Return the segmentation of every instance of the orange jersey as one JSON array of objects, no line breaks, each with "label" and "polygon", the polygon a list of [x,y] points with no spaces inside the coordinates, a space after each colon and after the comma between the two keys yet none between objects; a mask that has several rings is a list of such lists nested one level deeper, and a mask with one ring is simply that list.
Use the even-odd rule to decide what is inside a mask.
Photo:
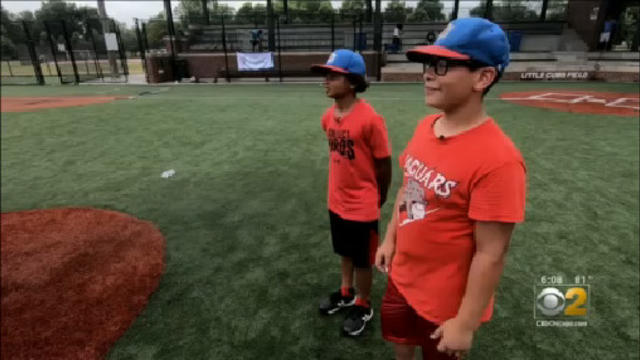
[{"label": "orange jersey", "polygon": [[371,221],[379,219],[379,197],[378,188],[374,165],[374,160],[391,156],[391,151],[384,119],[364,100],[360,99],[353,107],[350,113],[339,119],[334,116],[335,105],[329,108],[322,117],[322,127],[326,134],[329,145],[328,207],[332,211],[345,219],[355,221]]},{"label": "orange jersey", "polygon": [[[442,115],[430,115],[421,122],[400,158],[405,189],[399,208],[396,241],[396,251],[392,262],[390,275],[400,292],[420,316],[438,324],[456,316],[465,291],[471,261],[475,251],[473,234],[475,221],[491,221],[515,223],[524,221],[526,181],[524,161],[519,151],[493,120],[489,119],[477,127],[452,137],[440,139],[434,135],[433,124]],[[488,321],[492,317],[494,296],[483,313],[482,321]]]}]

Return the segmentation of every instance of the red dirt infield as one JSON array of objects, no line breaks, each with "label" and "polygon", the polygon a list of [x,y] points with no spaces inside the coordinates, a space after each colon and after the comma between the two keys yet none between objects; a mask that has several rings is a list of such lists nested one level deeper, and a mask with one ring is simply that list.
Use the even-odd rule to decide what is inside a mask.
[{"label": "red dirt infield", "polygon": [[632,93],[616,93],[585,91],[553,90],[543,91],[513,92],[501,94],[500,99],[521,105],[559,110],[566,112],[592,114],[600,114],[630,116],[638,116],[640,108],[640,98],[638,94]]},{"label": "red dirt infield", "polygon": [[73,96],[71,97],[4,97],[0,98],[0,108],[2,112],[25,112],[43,109],[69,107],[108,103],[120,99],[126,99],[129,97],[117,96]]},{"label": "red dirt infield", "polygon": [[164,269],[165,239],[152,224],[118,212],[93,209],[64,208],[58,209],[1,213],[1,307],[2,313],[0,354],[3,359],[103,359],[109,349],[125,332],[145,307],[150,296],[157,287]]}]

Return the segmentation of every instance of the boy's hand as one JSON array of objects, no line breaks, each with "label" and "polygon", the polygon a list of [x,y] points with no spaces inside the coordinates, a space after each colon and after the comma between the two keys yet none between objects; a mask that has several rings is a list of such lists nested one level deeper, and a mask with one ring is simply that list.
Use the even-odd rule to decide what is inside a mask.
[{"label": "boy's hand", "polygon": [[375,264],[377,268],[380,272],[387,273],[389,272],[390,265],[394,254],[395,248],[395,244],[389,240],[385,240],[381,246],[377,250],[375,258]]},{"label": "boy's hand", "polygon": [[432,339],[441,339],[437,346],[438,351],[447,353],[449,356],[455,355],[458,359],[462,359],[467,354],[471,347],[475,330],[456,318],[452,318],[444,322],[431,336]]}]

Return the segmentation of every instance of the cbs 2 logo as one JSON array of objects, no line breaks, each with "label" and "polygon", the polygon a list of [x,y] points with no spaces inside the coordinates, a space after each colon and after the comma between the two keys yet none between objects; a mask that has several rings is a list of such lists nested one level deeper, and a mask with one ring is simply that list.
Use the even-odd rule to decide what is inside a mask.
[{"label": "cbs 2 logo", "polygon": [[[557,288],[553,287],[546,287],[540,291],[536,297],[536,307],[543,314],[547,316],[556,316],[562,313],[565,316],[587,316],[587,307],[582,306],[587,303],[588,295],[588,288],[580,287],[569,287],[564,294]],[[568,300],[574,300],[572,303],[568,304]]]}]

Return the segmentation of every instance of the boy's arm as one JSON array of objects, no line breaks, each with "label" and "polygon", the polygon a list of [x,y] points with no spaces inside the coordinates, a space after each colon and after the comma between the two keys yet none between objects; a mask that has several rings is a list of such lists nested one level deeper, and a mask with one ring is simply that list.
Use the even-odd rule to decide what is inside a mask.
[{"label": "boy's arm", "polygon": [[511,223],[477,221],[474,232],[476,251],[472,260],[465,293],[457,317],[470,328],[477,329],[480,324],[480,320],[487,305],[497,286],[502,273],[510,240],[515,224]]},{"label": "boy's arm", "polygon": [[391,180],[391,157],[384,157],[386,158],[376,159],[374,157],[374,165],[375,173],[378,187],[379,199],[379,203],[378,205],[380,209],[386,201],[388,191]]},{"label": "boy's arm", "polygon": [[474,233],[476,251],[472,259],[465,292],[457,316],[443,323],[436,331],[433,336],[442,338],[438,346],[438,350],[450,353],[466,352],[470,349],[474,333],[480,325],[482,315],[490,300],[497,286],[502,273],[511,235],[515,225],[511,223],[476,221]]},{"label": "boy's arm", "polygon": [[401,186],[398,191],[395,200],[391,219],[388,224],[383,242],[377,250],[375,260],[375,264],[379,271],[385,273],[389,273],[389,267],[392,261],[393,256],[395,252],[396,235],[399,207],[402,200],[402,195],[404,192],[404,186]]}]

